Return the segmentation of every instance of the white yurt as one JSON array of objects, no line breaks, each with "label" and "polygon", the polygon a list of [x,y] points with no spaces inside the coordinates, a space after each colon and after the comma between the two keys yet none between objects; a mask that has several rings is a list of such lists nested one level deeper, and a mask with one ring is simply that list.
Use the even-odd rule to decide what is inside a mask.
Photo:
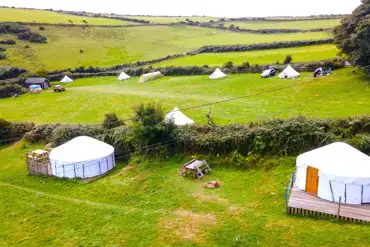
[{"label": "white yurt", "polygon": [[370,157],[349,145],[341,142],[337,142],[305,153],[298,156],[296,162],[296,173],[294,187],[323,199],[335,202],[339,202],[347,204],[357,204],[370,203]]},{"label": "white yurt", "polygon": [[172,120],[174,124],[180,126],[194,124],[194,122],[193,120],[189,118],[184,114],[176,107],[170,112],[166,114],[165,119],[166,122],[171,122]]},{"label": "white yurt", "polygon": [[125,80],[130,78],[129,74],[128,76],[124,71],[118,76],[117,80]]},{"label": "white yurt", "polygon": [[141,75],[140,79],[139,80],[140,83],[146,82],[151,80],[155,80],[163,76],[161,73],[162,72],[156,71],[158,72],[154,72]]},{"label": "white yurt", "polygon": [[227,75],[224,73],[218,68],[216,68],[216,69],[209,77],[209,79],[218,79],[225,78]]},{"label": "white yurt", "polygon": [[87,178],[101,175],[112,169],[115,165],[114,148],[111,146],[105,143],[90,137],[85,136],[81,136],[75,138],[64,144],[52,150],[49,157],[51,166],[52,174],[57,177],[78,178]]},{"label": "white yurt", "polygon": [[74,81],[66,75],[65,75],[61,81],[59,82],[65,83],[69,83]]},{"label": "white yurt", "polygon": [[291,65],[289,65],[279,74],[279,78],[283,79],[286,78],[287,78],[291,79],[296,78],[300,76],[300,73],[299,73],[293,69]]}]

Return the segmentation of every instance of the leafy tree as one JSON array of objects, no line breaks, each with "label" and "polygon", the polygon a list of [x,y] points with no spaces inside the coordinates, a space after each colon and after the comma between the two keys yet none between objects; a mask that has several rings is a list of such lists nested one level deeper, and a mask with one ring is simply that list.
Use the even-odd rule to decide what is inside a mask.
[{"label": "leafy tree", "polygon": [[[339,26],[335,28],[334,32],[335,36],[335,43],[341,51],[343,53],[347,55],[349,60],[355,64],[359,66],[369,66],[370,63],[370,0],[362,0],[362,4],[357,8],[353,11],[352,15],[344,18]],[[370,68],[368,68],[367,72],[370,73]]]},{"label": "leafy tree", "polygon": [[88,25],[88,22],[86,20],[82,20],[82,22],[86,25]]},{"label": "leafy tree", "polygon": [[219,28],[223,28],[224,26],[225,25],[221,23],[219,24],[218,25]]},{"label": "leafy tree", "polygon": [[234,23],[233,25],[232,23],[229,27],[229,29],[234,29],[235,27]]},{"label": "leafy tree", "polygon": [[287,55],[283,63],[286,64],[287,64],[291,63],[293,59],[291,55]]},{"label": "leafy tree", "polygon": [[36,75],[40,77],[47,77],[48,75],[48,71],[44,69],[43,69],[36,71]]}]

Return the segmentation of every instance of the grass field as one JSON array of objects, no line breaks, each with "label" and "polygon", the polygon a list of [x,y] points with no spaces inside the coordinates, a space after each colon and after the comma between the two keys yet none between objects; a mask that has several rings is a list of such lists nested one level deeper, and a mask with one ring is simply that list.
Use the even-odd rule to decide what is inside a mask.
[{"label": "grass field", "polygon": [[[205,76],[191,76],[167,77],[147,83],[138,83],[138,77],[125,81],[117,81],[115,77],[103,77],[83,79],[79,79],[69,85],[65,93],[54,93],[50,90],[46,91],[39,95],[23,95],[18,98],[8,98],[0,100],[0,111],[3,118],[16,121],[33,121],[38,124],[52,122],[75,123],[100,123],[103,119],[105,113],[114,112],[122,119],[132,117],[132,106],[143,102],[156,101],[161,102],[165,111],[171,111],[175,106],[182,108],[247,95],[263,92],[301,83],[308,83],[298,87],[229,102],[213,106],[212,111],[214,120],[216,124],[245,123],[253,120],[270,119],[276,117],[286,118],[299,115],[318,118],[339,117],[369,114],[370,88],[362,75],[351,73],[352,69],[343,69],[334,72],[331,76],[314,80],[311,73],[303,73],[300,79],[292,80],[282,80],[277,78],[263,79],[257,74],[236,74],[220,80],[210,80]],[[183,112],[198,123],[206,123],[206,114],[209,110],[209,106]]]},{"label": "grass field", "polygon": [[[57,69],[74,68],[81,66],[106,66],[153,59],[166,56],[170,54],[184,53],[200,47],[206,45],[246,44],[257,43],[266,43],[282,41],[319,39],[331,37],[331,34],[325,32],[263,35],[259,34],[243,33],[239,33],[202,28],[178,25],[176,26],[160,26],[120,28],[113,28],[91,27],[87,28],[77,27],[46,27],[46,31],[39,32],[48,38],[48,44],[36,44],[17,40],[17,44],[13,46],[8,46],[6,53],[8,58],[4,60],[0,60],[0,66],[14,66],[21,67],[35,71],[39,69],[53,70]],[[3,38],[15,38],[11,35],[0,35],[0,39]],[[25,45],[30,45],[32,48],[24,49]],[[80,53],[81,48],[85,53]],[[37,27],[30,27],[38,30]]]},{"label": "grass field", "polygon": [[[1,217],[0,232],[0,246],[7,246],[168,246],[370,246],[370,233],[367,226],[341,222],[333,220],[291,216],[285,215],[285,186],[294,168],[294,158],[282,158],[274,162],[279,162],[279,167],[268,169],[256,169],[243,171],[217,166],[217,162],[212,162],[213,173],[200,180],[179,177],[175,171],[188,158],[172,158],[167,160],[135,161],[128,164],[119,164],[117,168],[106,176],[88,184],[67,180],[27,176],[24,153],[37,147],[19,143],[11,146],[0,148],[0,213]],[[213,190],[202,188],[203,182],[217,179],[221,184],[220,188]]]},{"label": "grass field", "polygon": [[193,56],[189,56],[165,61],[153,65],[153,67],[178,66],[189,66],[193,65],[200,66],[206,65],[213,66],[221,66],[230,61],[237,65],[248,61],[252,64],[266,64],[278,62],[282,63],[287,55],[292,55],[293,59],[293,62],[303,62],[323,60],[337,57],[339,51],[335,45],[329,44],[321,45],[287,48],[267,50],[262,50],[242,52],[212,53],[206,53]]},{"label": "grass field", "polygon": [[40,23],[63,24],[70,24],[69,21],[70,20],[77,25],[85,25],[81,20],[86,20],[89,25],[134,25],[138,23],[110,19],[102,18],[96,18],[81,16],[71,15],[49,11],[41,10],[37,10],[5,8],[0,8],[0,22],[33,22]]},{"label": "grass field", "polygon": [[169,17],[163,16],[127,16],[125,17],[139,19],[149,21],[152,23],[168,24],[173,23],[178,23],[182,21],[185,21],[187,18],[195,22],[208,22],[211,20],[215,21],[219,19],[218,18],[212,17],[191,16],[189,17],[183,17],[167,16]]},{"label": "grass field", "polygon": [[327,19],[325,20],[314,20],[292,21],[237,21],[221,22],[217,22],[217,24],[223,23],[227,27],[233,24],[240,27],[242,29],[250,29],[254,30],[267,29],[290,29],[309,30],[322,28],[326,29],[328,28],[332,28],[340,24],[340,19]]}]

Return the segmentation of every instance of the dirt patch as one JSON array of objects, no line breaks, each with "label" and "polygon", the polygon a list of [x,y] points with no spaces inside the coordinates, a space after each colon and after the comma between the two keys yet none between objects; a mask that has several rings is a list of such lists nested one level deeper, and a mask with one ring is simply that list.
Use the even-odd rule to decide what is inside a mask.
[{"label": "dirt patch", "polygon": [[126,175],[131,172],[136,170],[136,166],[134,165],[129,165],[123,168],[122,169],[120,173],[120,175]]},{"label": "dirt patch", "polygon": [[198,188],[196,192],[192,195],[196,198],[195,199],[204,201],[217,202],[224,205],[230,204],[229,203],[228,199],[223,198],[218,195],[206,195],[206,191],[204,191],[208,189],[201,187],[203,188]]},{"label": "dirt patch", "polygon": [[208,227],[215,225],[216,221],[216,217],[212,213],[206,214],[202,214],[189,211],[182,210],[178,210],[168,217],[162,219],[159,223],[159,227],[165,230],[160,237],[165,239],[169,241],[176,241],[189,240],[195,243],[201,243],[205,241],[206,232]]}]

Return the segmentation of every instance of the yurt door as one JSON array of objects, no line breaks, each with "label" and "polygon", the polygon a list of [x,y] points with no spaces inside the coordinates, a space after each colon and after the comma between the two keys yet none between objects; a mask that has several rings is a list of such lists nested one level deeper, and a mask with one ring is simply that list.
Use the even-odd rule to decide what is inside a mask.
[{"label": "yurt door", "polygon": [[318,172],[319,170],[315,168],[308,166],[307,168],[306,185],[306,192],[309,193],[313,194],[317,196],[318,194]]}]

